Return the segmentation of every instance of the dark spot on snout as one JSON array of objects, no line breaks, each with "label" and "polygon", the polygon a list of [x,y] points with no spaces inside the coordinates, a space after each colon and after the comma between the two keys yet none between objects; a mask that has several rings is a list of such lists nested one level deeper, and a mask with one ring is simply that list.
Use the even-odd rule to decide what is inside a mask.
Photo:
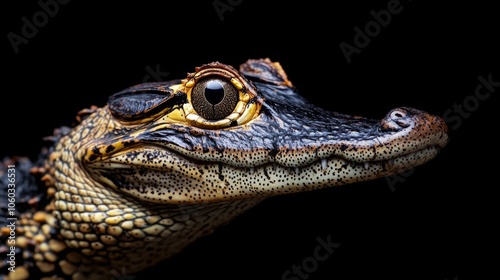
[{"label": "dark spot on snout", "polygon": [[97,147],[98,146],[94,146],[92,149],[92,153],[95,155],[102,155],[100,151]]},{"label": "dark spot on snout", "polygon": [[277,155],[279,151],[276,147],[271,148],[273,149],[269,149],[269,155],[271,158],[275,158],[276,154]]},{"label": "dark spot on snout", "polygon": [[107,145],[106,152],[107,153],[109,153],[113,151],[114,149],[115,151],[115,147],[113,145],[109,145],[108,147]]},{"label": "dark spot on snout", "polygon": [[136,143],[132,140],[129,140],[121,142],[123,143],[124,147],[128,147]]},{"label": "dark spot on snout", "polygon": [[219,180],[223,181],[224,179],[224,175],[222,175],[222,168],[223,168],[222,164],[219,164],[218,167],[219,170],[218,175]]}]

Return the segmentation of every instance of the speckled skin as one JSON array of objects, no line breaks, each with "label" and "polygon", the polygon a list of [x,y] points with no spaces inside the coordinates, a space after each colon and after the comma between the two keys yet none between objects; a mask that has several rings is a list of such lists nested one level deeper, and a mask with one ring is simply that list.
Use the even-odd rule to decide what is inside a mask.
[{"label": "speckled skin", "polygon": [[[406,170],[432,159],[448,141],[446,123],[440,118],[409,107],[391,110],[381,121],[325,111],[310,104],[299,95],[279,64],[263,59],[246,61],[238,70],[219,63],[211,63],[198,68],[184,80],[135,86],[112,96],[106,106],[87,110],[80,114],[81,123],[69,132],[61,135],[42,166],[36,169],[48,187],[49,202],[43,211],[25,213],[18,227],[18,246],[26,251],[28,261],[6,279],[20,279],[53,275],[65,279],[112,279],[113,272],[125,270],[130,274],[138,272],[180,251],[191,242],[215,229],[270,196],[318,189],[374,179]],[[238,90],[240,104],[224,120],[206,120],[192,106],[192,90],[199,80],[212,77],[225,79]]]}]

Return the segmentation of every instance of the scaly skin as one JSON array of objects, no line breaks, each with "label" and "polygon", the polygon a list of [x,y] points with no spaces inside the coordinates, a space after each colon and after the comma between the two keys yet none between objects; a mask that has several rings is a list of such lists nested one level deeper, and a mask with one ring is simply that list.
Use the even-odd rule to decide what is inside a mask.
[{"label": "scaly skin", "polygon": [[[63,279],[111,279],[114,271],[139,272],[179,252],[190,243],[236,217],[269,196],[306,191],[370,180],[400,172],[424,163],[433,158],[448,141],[446,123],[440,118],[412,108],[393,109],[381,121],[325,111],[310,104],[298,94],[279,64],[262,59],[248,61],[237,71],[232,67],[218,63],[205,64],[181,81],[138,85],[113,95],[105,107],[88,109],[81,114],[82,122],[70,131],[59,136],[43,164],[33,169],[48,187],[48,201],[43,210],[26,211],[18,223],[16,246],[24,250],[25,262],[8,275],[6,279],[23,279],[54,275]],[[223,98],[218,96],[217,86],[225,84]],[[210,84],[215,77],[220,83]]]}]

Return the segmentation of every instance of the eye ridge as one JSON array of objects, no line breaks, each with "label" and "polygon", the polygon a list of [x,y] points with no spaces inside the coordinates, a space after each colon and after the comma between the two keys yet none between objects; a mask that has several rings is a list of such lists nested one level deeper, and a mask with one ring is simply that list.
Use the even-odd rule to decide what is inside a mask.
[{"label": "eye ridge", "polygon": [[231,114],[235,108],[239,100],[239,92],[232,84],[224,79],[218,78],[206,78],[197,82],[197,83],[193,88],[191,96],[191,100],[194,110],[202,117],[208,120],[219,120],[224,118]]}]

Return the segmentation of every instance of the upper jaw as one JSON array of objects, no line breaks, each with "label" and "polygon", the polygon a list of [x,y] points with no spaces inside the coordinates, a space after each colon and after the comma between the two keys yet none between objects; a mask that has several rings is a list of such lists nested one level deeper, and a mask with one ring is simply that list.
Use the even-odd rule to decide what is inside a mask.
[{"label": "upper jaw", "polygon": [[[405,155],[429,148],[442,149],[448,141],[446,124],[442,118],[411,108],[398,108],[390,111],[381,121],[356,117],[337,116],[328,122],[301,121],[304,125],[289,119],[280,119],[275,116],[272,122],[265,114],[245,127],[215,131],[180,125],[157,125],[150,129],[138,134],[133,138],[126,136],[112,142],[128,143],[128,145],[114,145],[128,149],[133,145],[152,145],[170,150],[197,161],[220,163],[238,167],[256,167],[268,164],[276,164],[286,167],[303,167],[317,161],[334,157],[343,159],[347,162],[360,163],[393,160]],[[102,143],[88,149],[103,151],[110,143]],[[118,152],[122,149],[114,149],[110,155]],[[107,157],[101,154],[100,158]]]},{"label": "upper jaw", "polygon": [[298,121],[276,117],[269,119],[264,113],[262,118],[256,120],[247,127],[229,130],[223,130],[215,132],[193,128],[186,128],[183,134],[179,136],[174,136],[171,129],[162,129],[143,135],[144,140],[158,143],[187,156],[204,161],[218,162],[241,167],[254,167],[269,163],[275,163],[289,167],[300,167],[325,158],[338,157],[350,162],[358,163],[394,159],[400,156],[430,147],[443,148],[448,141],[447,126],[442,118],[411,108],[404,107],[391,110],[382,120],[375,120],[357,117],[337,116],[324,116],[326,121],[322,122],[304,120]]}]

